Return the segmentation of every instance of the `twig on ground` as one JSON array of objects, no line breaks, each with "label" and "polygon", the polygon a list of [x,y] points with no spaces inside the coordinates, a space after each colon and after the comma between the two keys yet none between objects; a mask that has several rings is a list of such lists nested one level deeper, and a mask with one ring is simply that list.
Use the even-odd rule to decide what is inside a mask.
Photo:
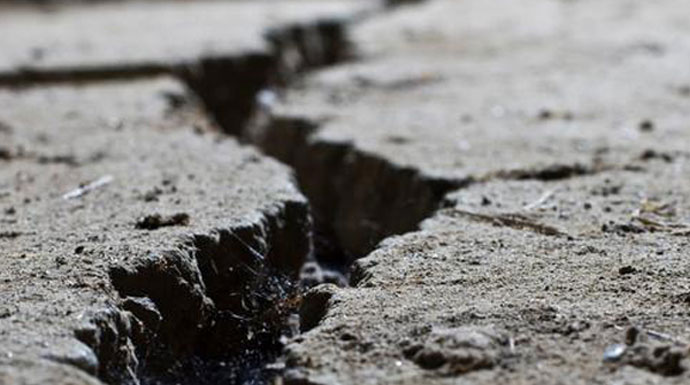
[{"label": "twig on ground", "polygon": [[109,184],[114,180],[113,176],[109,175],[101,177],[93,182],[86,185],[78,188],[67,193],[62,196],[63,199],[68,200],[78,198],[96,189],[100,188]]},{"label": "twig on ground", "polygon": [[523,207],[523,210],[528,211],[541,207],[544,204],[555,195],[556,191],[555,188],[554,190],[550,190],[545,192],[540,198],[535,201],[528,204]]}]

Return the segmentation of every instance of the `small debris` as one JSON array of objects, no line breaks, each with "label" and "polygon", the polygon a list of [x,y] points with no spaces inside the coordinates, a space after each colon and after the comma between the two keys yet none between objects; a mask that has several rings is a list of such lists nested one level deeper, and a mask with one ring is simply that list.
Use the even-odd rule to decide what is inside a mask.
[{"label": "small debris", "polygon": [[151,190],[148,191],[143,195],[142,199],[146,202],[158,201],[158,198],[163,192],[160,188],[156,187]]},{"label": "small debris", "polygon": [[7,231],[3,232],[0,232],[0,239],[13,239],[18,237],[22,235],[22,233],[17,231]]},{"label": "small debris", "polygon": [[626,332],[625,339],[625,344],[629,346],[630,346],[634,345],[637,341],[639,334],[640,336],[640,331],[637,327],[633,326],[629,328],[628,328]]},{"label": "small debris", "polygon": [[556,191],[557,190],[550,190],[545,192],[542,196],[535,201],[531,203],[524,206],[523,209],[526,211],[528,211],[539,208],[555,195]]},{"label": "small debris", "polygon": [[640,160],[645,161],[653,160],[654,159],[658,159],[662,160],[667,163],[672,163],[674,159],[673,156],[667,153],[658,152],[654,150],[650,149],[646,149],[640,156]]},{"label": "small debris", "polygon": [[0,146],[0,160],[2,160],[6,161],[10,160],[14,157],[12,151],[8,148],[4,146]]},{"label": "small debris", "polygon": [[[625,337],[625,344],[614,344],[609,346],[604,353],[603,361],[609,363],[616,363],[620,365],[628,365],[643,369],[666,376],[672,376],[682,374],[685,370],[682,361],[688,357],[690,345],[685,342],[666,334],[633,326],[626,330]],[[644,334],[649,338],[645,339],[639,337]],[[617,330],[623,328],[616,326]],[[651,341],[650,338],[657,341]]]},{"label": "small debris", "polygon": [[621,185],[610,185],[610,182],[607,182],[607,185],[598,187],[591,190],[591,195],[597,196],[608,197],[612,195],[616,195],[620,194],[621,190],[624,187]]},{"label": "small debris", "polygon": [[162,227],[177,226],[185,226],[189,224],[190,220],[190,216],[186,213],[178,213],[171,216],[165,216],[158,214],[154,214],[145,216],[139,219],[136,224],[136,229],[150,230],[154,230]]},{"label": "small debris", "polygon": [[182,93],[169,91],[165,91],[165,92],[160,93],[167,102],[171,109],[174,110],[178,109],[182,107],[189,102],[188,96]]},{"label": "small debris", "polygon": [[612,233],[623,234],[627,233],[638,234],[644,233],[647,231],[645,229],[639,226],[635,225],[631,223],[623,223],[623,224],[611,222],[603,224],[601,228],[602,232],[607,233]]},{"label": "small debris", "polygon": [[552,111],[547,109],[544,109],[540,111],[538,117],[542,120],[548,120],[552,118],[553,118],[554,115]]},{"label": "small debris", "polygon": [[265,365],[265,369],[271,371],[280,373],[286,369],[286,365],[285,362],[273,362],[275,363],[270,363]]},{"label": "small debris", "polygon": [[677,215],[674,204],[670,203],[658,203],[644,198],[640,203],[640,207],[633,212],[631,219],[641,225],[644,231],[662,231],[678,236],[686,236],[690,234],[690,224],[683,222],[678,222],[670,220]]},{"label": "small debris", "polygon": [[569,111],[565,110],[557,111],[551,110],[547,108],[542,108],[537,115],[538,120],[549,120],[556,119],[569,120],[573,120],[573,113]]},{"label": "small debris", "polygon": [[537,116],[538,119],[543,121],[555,119],[560,119],[568,121],[573,119],[573,113],[569,111],[556,111],[545,108],[540,110]]},{"label": "small debris", "polygon": [[64,256],[60,255],[60,256],[55,257],[55,261],[56,265],[58,268],[67,264],[67,260]]},{"label": "small debris", "polygon": [[276,92],[270,89],[263,89],[257,94],[256,99],[257,103],[262,110],[267,111],[272,111],[277,104],[279,100],[278,96]]},{"label": "small debris", "polygon": [[499,363],[501,359],[509,353],[510,347],[510,341],[502,334],[489,327],[462,327],[457,328],[438,330],[432,332],[427,341],[422,344],[414,344],[404,349],[403,353],[405,357],[413,361],[420,367],[427,370],[434,370],[446,375],[456,375],[483,369],[490,369]]},{"label": "small debris", "polygon": [[105,186],[111,183],[115,179],[110,175],[106,175],[89,184],[85,185],[63,195],[63,199],[68,200],[78,198],[92,191]]},{"label": "small debris", "polygon": [[518,214],[499,214],[493,215],[476,213],[456,208],[446,209],[442,210],[442,212],[450,217],[465,217],[480,222],[491,223],[498,226],[502,226],[517,229],[527,229],[540,234],[552,236],[567,236],[567,234],[554,227],[535,222],[530,219]]},{"label": "small debris", "polygon": [[652,201],[648,199],[643,199],[640,203],[641,206],[636,213],[636,215],[647,213],[649,213],[664,217],[671,217],[676,215],[676,211],[672,203],[659,203]]},{"label": "small debris", "polygon": [[653,346],[645,344],[639,344],[632,347],[624,357],[624,364],[630,365],[636,367],[649,370],[651,372],[660,374],[666,376],[674,376],[682,373],[686,370],[681,363],[683,359],[687,357],[687,349],[681,349],[666,345]]},{"label": "small debris", "polygon": [[653,131],[655,127],[654,123],[650,120],[643,120],[639,125],[639,130],[643,132],[649,132]]},{"label": "small debris", "polygon": [[604,362],[616,362],[621,360],[627,349],[627,346],[624,344],[614,344],[607,347],[604,352],[603,357]]},{"label": "small debris", "polygon": [[79,161],[78,161],[74,155],[70,154],[61,154],[59,155],[42,155],[38,156],[37,161],[40,164],[63,164],[72,167],[76,167],[80,165]]},{"label": "small debris", "polygon": [[620,275],[628,275],[637,273],[638,271],[635,267],[631,266],[623,266],[625,267],[621,267],[618,272],[619,272]]}]

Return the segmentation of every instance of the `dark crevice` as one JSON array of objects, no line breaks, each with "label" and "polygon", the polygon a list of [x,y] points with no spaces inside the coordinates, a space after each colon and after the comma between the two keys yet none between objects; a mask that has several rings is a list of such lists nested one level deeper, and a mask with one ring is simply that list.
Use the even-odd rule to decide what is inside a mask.
[{"label": "dark crevice", "polygon": [[[295,317],[300,303],[299,273],[305,261],[315,257],[328,269],[346,271],[353,261],[373,250],[379,241],[389,236],[414,230],[420,222],[434,213],[447,193],[468,184],[471,180],[451,181],[427,177],[410,168],[399,167],[373,155],[360,152],[349,144],[309,143],[309,137],[318,127],[310,122],[291,118],[272,119],[266,126],[248,124],[260,109],[256,99],[262,90],[286,87],[293,77],[307,70],[352,59],[352,50],[347,38],[345,21],[325,20],[316,23],[295,25],[270,31],[266,37],[273,47],[272,52],[202,60],[198,64],[163,67],[154,66],[38,72],[26,71],[0,78],[0,86],[23,86],[47,83],[72,83],[149,77],[160,74],[173,74],[184,80],[203,102],[208,111],[225,133],[258,145],[267,153],[294,167],[301,188],[311,201],[311,211],[303,201],[287,205],[276,212],[265,213],[264,220],[251,226],[215,230],[211,233],[196,235],[165,253],[148,255],[131,265],[113,267],[110,272],[112,282],[122,299],[121,307],[94,315],[89,326],[75,332],[76,336],[97,354],[97,376],[109,384],[171,384],[266,383],[276,374],[266,366],[279,357],[283,346],[281,338],[300,331]],[[309,319],[309,312],[302,311],[301,319]],[[394,1],[392,5],[411,1]]]},{"label": "dark crevice", "polygon": [[255,95],[270,82],[271,74],[275,73],[276,59],[271,55],[259,53],[240,57],[209,59],[204,60],[197,66],[187,68],[180,74],[190,88],[197,94],[216,121],[228,134],[237,135],[239,127],[243,127],[253,110]]},{"label": "dark crevice", "polygon": [[[265,213],[263,222],[194,236],[165,253],[148,255],[132,265],[113,267],[109,275],[122,300],[121,307],[94,315],[89,326],[75,332],[78,339],[90,347],[98,358],[97,376],[109,384],[267,384],[276,373],[266,366],[280,357],[283,346],[281,338],[314,327],[325,313],[330,295],[323,287],[307,294],[300,313],[301,325],[294,318],[302,301],[298,275],[305,261],[315,257],[324,269],[346,272],[355,260],[368,254],[386,237],[415,230],[422,221],[437,212],[446,194],[475,182],[471,179],[451,180],[428,177],[411,168],[400,167],[374,155],[357,150],[352,144],[311,141],[319,123],[292,117],[273,117],[261,124],[249,124],[259,110],[257,96],[263,90],[288,86],[293,77],[304,71],[349,60],[353,55],[343,20],[326,20],[314,23],[294,25],[268,32],[266,37],[273,47],[271,52],[201,60],[198,64],[167,67],[151,66],[39,72],[26,71],[12,75],[0,75],[0,86],[18,87],[40,83],[73,83],[122,79],[146,78],[161,74],[174,74],[187,82],[225,133],[256,145],[266,153],[293,167],[301,188],[310,201],[311,209],[303,202],[292,202],[274,212]],[[496,178],[554,180],[592,173],[590,169],[577,165],[496,174]],[[91,363],[75,362],[70,363],[91,373]],[[532,224],[512,221],[513,226],[528,227]],[[392,5],[418,1],[387,1]]]},{"label": "dark crevice", "polygon": [[346,270],[354,260],[367,254],[382,240],[390,235],[404,233],[416,229],[419,223],[434,213],[447,193],[471,183],[470,179],[458,181],[431,178],[421,175],[414,169],[397,166],[381,158],[359,151],[349,143],[339,143],[312,141],[309,137],[319,128],[317,124],[300,118],[282,117],[273,117],[266,126],[250,128],[246,134],[249,141],[255,144],[268,154],[293,167],[302,190],[310,200],[318,233],[323,237],[325,247],[317,251],[318,262]]},{"label": "dark crevice", "polygon": [[[479,183],[495,180],[524,180],[555,181],[595,174],[604,171],[605,167],[579,165],[554,165],[538,168],[493,173],[485,178],[469,178],[458,180],[427,177],[417,170],[398,166],[382,158],[357,149],[351,142],[330,142],[317,137],[320,123],[304,118],[278,115],[257,119],[261,124],[249,125],[243,135],[246,140],[256,145],[266,153],[289,165],[295,170],[301,189],[309,199],[313,211],[316,233],[322,237],[320,244],[317,237],[315,252],[318,262],[326,268],[333,268],[347,273],[351,271],[350,284],[357,285],[366,274],[365,268],[352,263],[374,250],[380,241],[392,235],[401,234],[416,230],[421,222],[439,213],[473,221],[485,222],[550,236],[569,237],[558,229],[517,215],[485,215],[444,208],[443,203],[448,193]],[[306,293],[300,311],[300,330],[304,332],[316,327],[331,307],[332,287],[323,284]],[[285,377],[285,384],[311,383],[292,368],[300,366],[288,362]]]},{"label": "dark crevice", "polygon": [[[266,213],[262,221],[249,226],[215,230],[211,233],[197,235],[164,254],[152,254],[130,266],[114,266],[110,273],[113,284],[124,300],[123,307],[131,313],[130,327],[117,329],[111,339],[91,338],[86,332],[76,335],[97,353],[100,359],[99,377],[109,383],[135,383],[136,379],[142,384],[171,384],[265,383],[271,373],[264,369],[265,364],[275,359],[281,352],[281,336],[293,333],[290,320],[296,310],[297,276],[305,258],[311,251],[309,210],[305,202],[291,202],[276,212]],[[121,346],[126,338],[133,340],[134,357],[106,353],[114,346]],[[97,327],[99,336],[113,327]]]},{"label": "dark crevice", "polygon": [[[250,226],[215,230],[211,233],[196,235],[166,252],[143,257],[131,265],[116,265],[110,271],[111,280],[122,299],[121,307],[91,315],[89,325],[75,332],[76,337],[91,348],[98,359],[97,363],[69,362],[111,384],[265,384],[277,373],[266,366],[280,356],[283,345],[282,339],[299,331],[297,312],[300,302],[299,274],[306,259],[313,255],[313,238],[321,244],[322,236],[312,236],[313,225],[309,208],[305,202],[290,202],[275,212],[265,212],[263,221]],[[304,70],[341,61],[351,57],[343,20],[326,20],[315,23],[295,25],[270,31],[266,36],[273,46],[271,54],[256,53],[230,58],[206,59],[193,66],[121,68],[46,72],[24,72],[19,75],[0,78],[0,85],[21,87],[39,84],[84,82],[144,78],[160,74],[173,74],[181,78],[197,95],[225,133],[238,137],[257,107],[256,96],[263,88],[284,86],[295,75]],[[141,228],[157,227],[160,221],[145,221]]]},{"label": "dark crevice", "polygon": [[[319,123],[298,117],[282,116],[272,116],[262,125],[249,127],[244,135],[266,153],[293,167],[303,191],[307,196],[313,209],[317,232],[323,236],[322,243],[326,246],[316,250],[320,263],[348,271],[352,262],[374,250],[377,244],[386,237],[415,230],[421,222],[441,210],[447,193],[475,184],[495,180],[524,180],[555,181],[600,173],[607,168],[576,164],[564,165],[558,164],[539,168],[502,171],[477,179],[470,177],[460,180],[426,177],[417,170],[397,166],[377,156],[358,150],[351,143],[320,141],[314,134],[319,130]],[[502,218],[503,222],[522,228],[536,227],[513,218]],[[555,229],[534,228],[536,232],[555,233]]]},{"label": "dark crevice", "polygon": [[[341,62],[352,57],[351,46],[348,42],[344,23],[331,21],[309,26],[296,26],[267,34],[274,47],[273,59],[255,64],[204,63],[201,74],[190,74],[186,78],[191,87],[200,95],[208,109],[225,132],[260,148],[267,154],[291,166],[294,170],[301,189],[309,199],[313,218],[314,257],[322,267],[346,273],[354,261],[374,250],[380,241],[390,236],[416,230],[421,222],[439,211],[441,204],[448,193],[480,181],[470,177],[460,180],[429,177],[412,168],[402,167],[374,155],[359,150],[352,144],[320,141],[314,137],[320,123],[297,117],[285,116],[264,116],[256,97],[263,91],[288,86],[292,78],[305,70]],[[320,286],[300,299],[300,291],[285,291],[281,295],[266,298],[265,310],[278,303],[302,303],[299,328],[304,331],[316,326],[327,310],[330,297],[327,286]],[[597,167],[572,164],[495,173],[482,180],[503,179],[553,181],[594,174],[602,170]],[[285,330],[287,318],[283,317],[276,323],[261,323],[273,331],[262,346],[243,339],[240,345],[259,355],[253,368],[265,373],[256,367],[278,357],[281,344],[277,343],[275,330]],[[515,217],[493,217],[461,213],[472,220],[499,222],[505,226],[556,236],[566,235],[553,228]],[[233,335],[242,335],[243,330],[238,331],[236,313],[231,313],[226,321],[206,330],[205,340],[222,341],[230,329]],[[207,290],[213,297],[237,290],[207,280]],[[229,307],[237,308],[237,301],[227,298]],[[236,277],[222,277],[222,282],[232,282]],[[215,365],[215,361],[206,359],[202,365]],[[396,1],[389,4],[404,4],[418,1]],[[211,268],[202,262],[199,267],[203,271]],[[239,82],[241,94],[231,87]],[[248,71],[257,71],[249,77],[245,77]],[[265,351],[274,352],[266,356]]]},{"label": "dark crevice", "polygon": [[352,57],[351,47],[346,35],[346,24],[353,20],[339,19],[324,19],[309,23],[299,23],[275,28],[266,32],[265,37],[271,48],[265,52],[244,53],[234,56],[203,58],[196,62],[186,62],[167,65],[149,65],[143,64],[94,67],[37,69],[27,68],[15,72],[0,74],[0,87],[21,88],[47,84],[73,84],[121,80],[147,79],[159,75],[172,75],[181,79],[199,96],[208,111],[227,134],[238,137],[255,110],[257,93],[262,89],[284,86],[295,76],[303,71],[344,61]]},{"label": "dark crevice", "polygon": [[272,48],[270,54],[259,54],[230,59],[215,59],[203,60],[199,66],[183,72],[182,77],[201,99],[207,109],[225,133],[240,138],[242,131],[257,108],[257,96],[261,90],[285,86],[295,76],[304,71],[344,61],[352,56],[351,47],[346,35],[346,20],[330,19],[306,24],[296,24],[278,28],[268,31],[265,36]]}]

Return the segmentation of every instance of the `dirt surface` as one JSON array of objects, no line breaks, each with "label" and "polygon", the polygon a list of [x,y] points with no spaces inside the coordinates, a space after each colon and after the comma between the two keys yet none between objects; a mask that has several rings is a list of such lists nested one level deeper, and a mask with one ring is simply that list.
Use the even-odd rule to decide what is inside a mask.
[{"label": "dirt surface", "polygon": [[[242,266],[264,266],[246,258],[252,249],[286,274],[295,276],[310,248],[308,208],[288,169],[227,138],[221,138],[201,113],[195,98],[178,82],[168,77],[143,81],[76,86],[55,86],[0,92],[3,149],[1,197],[2,226],[0,232],[3,254],[0,310],[2,366],[17,360],[48,359],[73,365],[109,381],[131,380],[145,363],[143,334],[150,334],[170,345],[180,354],[196,350],[199,336],[214,320],[217,310],[233,308],[232,292],[253,281]],[[147,297],[148,313],[140,305],[124,312],[129,297]],[[170,102],[170,98],[186,100],[182,105]]]},{"label": "dirt surface", "polygon": [[[690,99],[687,5],[679,0],[482,1],[473,0],[385,1],[217,1],[111,2],[40,7],[4,2],[0,14],[0,275],[0,384],[167,384],[266,383],[309,384],[685,384],[690,379],[689,274],[687,255],[690,224],[687,112]],[[382,4],[406,6],[377,13]]]},{"label": "dirt surface", "polygon": [[[332,221],[335,238],[356,257],[376,249],[353,266],[351,288],[320,287],[307,297],[303,319],[312,328],[288,347],[289,382],[298,384],[395,383],[687,383],[687,274],[688,220],[687,193],[687,73],[681,58],[687,55],[682,1],[521,1],[498,5],[494,2],[438,0],[363,22],[351,30],[361,60],[314,73],[286,93],[263,128],[250,130],[249,136],[265,150],[294,166],[311,201]],[[389,234],[415,228],[419,218],[437,211],[417,232],[375,243]],[[299,151],[283,150],[280,141],[298,145]]]},{"label": "dirt surface", "polygon": [[[457,192],[437,215],[423,223],[421,231],[386,240],[375,252],[355,264],[352,289],[331,289],[322,323],[290,346],[287,361],[296,367],[294,378],[307,377],[314,383],[628,383],[687,383],[686,361],[675,362],[664,354],[687,355],[687,292],[688,288],[687,227],[687,183],[679,176],[688,173],[686,165],[670,168],[665,164],[649,165],[648,174],[633,172],[608,172],[560,182],[493,182]],[[621,355],[606,363],[605,352],[614,344],[624,344],[630,327],[638,327],[642,336]],[[540,199],[550,191],[555,191],[549,199]],[[654,357],[653,349],[658,349],[659,358]]]},{"label": "dirt surface", "polygon": [[271,48],[264,36],[268,29],[303,22],[312,22],[320,19],[352,17],[361,12],[375,9],[375,3],[352,0],[338,1],[320,1],[296,0],[292,1],[217,1],[185,2],[119,2],[76,6],[64,5],[42,11],[29,7],[5,6],[0,15],[0,47],[3,53],[0,69],[2,75],[25,72],[88,71],[154,71],[184,65],[194,65],[207,58],[224,58],[250,55],[269,55]]},{"label": "dirt surface", "polygon": [[98,81],[127,78],[146,78],[162,74],[171,74],[184,79],[200,98],[222,128],[230,134],[237,135],[253,112],[256,96],[260,89],[287,82],[294,74],[307,68],[334,63],[349,57],[350,51],[344,29],[347,23],[383,10],[386,3],[379,1],[341,0],[316,1],[306,0],[221,1],[170,1],[94,2],[88,4],[58,1],[53,3],[25,5],[14,3],[0,4],[0,86],[21,86],[34,83]]},{"label": "dirt surface", "polygon": [[339,55],[341,21],[379,8],[379,2],[238,2],[146,2],[40,7],[3,4],[0,46],[5,61],[0,65],[0,157],[2,221],[0,240],[3,244],[0,383],[94,383],[96,377],[108,383],[158,383],[187,381],[195,383],[262,381],[263,367],[280,352],[279,338],[290,316],[280,303],[292,289],[303,261],[311,254],[311,221],[307,204],[295,185],[291,171],[224,136],[210,118],[207,110],[224,109],[214,117],[225,131],[236,130],[251,111],[258,88],[306,65],[325,64]]},{"label": "dirt surface", "polygon": [[[688,49],[678,37],[684,33],[684,24],[673,20],[682,2],[662,6],[630,1],[570,2],[534,0],[497,8],[492,3],[435,1],[420,7],[410,7],[394,14],[373,19],[353,29],[352,35],[362,57],[359,62],[316,73],[286,95],[287,104],[277,106],[277,115],[296,116],[323,123],[311,140],[336,144],[351,143],[363,151],[379,156],[397,166],[413,168],[426,175],[448,179],[481,178],[500,172],[521,174],[560,164],[567,166],[579,164],[588,170],[641,154],[648,147],[658,146],[665,151],[684,150],[684,122],[688,100],[683,93],[690,75],[679,60]],[[654,24],[654,34],[642,27]]]},{"label": "dirt surface", "polygon": [[[435,184],[434,190],[447,190],[437,180],[459,185],[494,178],[522,178],[555,179],[623,166],[651,149],[663,155],[685,150],[688,72],[681,63],[687,49],[682,38],[686,25],[675,21],[681,2],[671,2],[666,6],[627,1],[585,2],[524,1],[496,8],[494,3],[433,1],[426,5],[406,8],[365,22],[351,30],[355,46],[359,48],[359,61],[314,74],[285,94],[285,101],[273,107],[274,129],[252,133],[257,144],[295,167],[299,174],[341,174],[349,174],[326,194],[319,192],[308,194],[316,206],[324,196],[340,196],[335,206],[322,211],[336,212],[336,234],[346,248],[361,256],[386,235],[413,228],[424,215],[413,215],[410,221],[385,217],[392,212],[398,214],[416,210],[405,188],[393,187],[389,177],[370,193],[376,181],[365,168],[358,173],[355,158],[372,158],[401,174]],[[297,151],[297,157],[308,152],[302,161],[279,145],[296,132],[281,128],[287,125],[306,125],[299,140],[307,150]],[[308,193],[310,180],[318,180],[316,189],[322,189],[324,177],[308,177],[303,183]],[[307,159],[326,159],[322,170]],[[644,26],[655,25],[652,32]]]}]

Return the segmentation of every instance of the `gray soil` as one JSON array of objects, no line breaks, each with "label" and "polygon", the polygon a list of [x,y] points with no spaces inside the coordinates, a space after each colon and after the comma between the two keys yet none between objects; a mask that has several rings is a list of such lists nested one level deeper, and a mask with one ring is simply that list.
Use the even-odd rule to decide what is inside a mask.
[{"label": "gray soil", "polygon": [[[236,296],[247,285],[261,285],[262,276],[250,277],[250,271],[264,268],[263,257],[287,276],[295,276],[310,248],[308,206],[286,168],[229,139],[219,137],[180,82],[167,78],[142,81],[79,86],[52,86],[0,93],[1,103],[8,108],[1,112],[4,159],[2,170],[2,226],[0,233],[3,253],[1,322],[3,361],[43,358],[71,364],[111,381],[127,381],[138,373],[142,352],[135,351],[149,340],[162,343],[181,355],[196,352],[199,336],[219,321],[215,318],[221,309],[241,314]],[[170,106],[171,96],[187,100],[183,106]]]},{"label": "gray soil", "polygon": [[[268,152],[294,166],[317,213],[331,222],[334,238],[357,260],[352,270],[351,288],[319,287],[306,295],[302,313],[303,334],[287,347],[288,382],[296,384],[543,383],[687,383],[688,327],[688,219],[688,74],[681,58],[687,55],[685,3],[677,1],[520,1],[497,5],[493,2],[437,0],[365,21],[351,30],[359,61],[316,72],[292,87],[248,136]],[[425,216],[417,231],[383,240],[388,235],[414,230]],[[299,150],[284,149],[279,143],[295,143]]]},{"label": "gray soil", "polygon": [[690,381],[690,264],[687,260],[690,226],[687,113],[690,95],[688,3],[678,0],[523,0],[499,3],[485,0],[433,0],[382,12],[378,2],[282,0],[253,2],[114,2],[37,7],[4,3],[0,15],[0,320],[0,384],[162,384],[187,383],[388,384],[684,384]]}]

